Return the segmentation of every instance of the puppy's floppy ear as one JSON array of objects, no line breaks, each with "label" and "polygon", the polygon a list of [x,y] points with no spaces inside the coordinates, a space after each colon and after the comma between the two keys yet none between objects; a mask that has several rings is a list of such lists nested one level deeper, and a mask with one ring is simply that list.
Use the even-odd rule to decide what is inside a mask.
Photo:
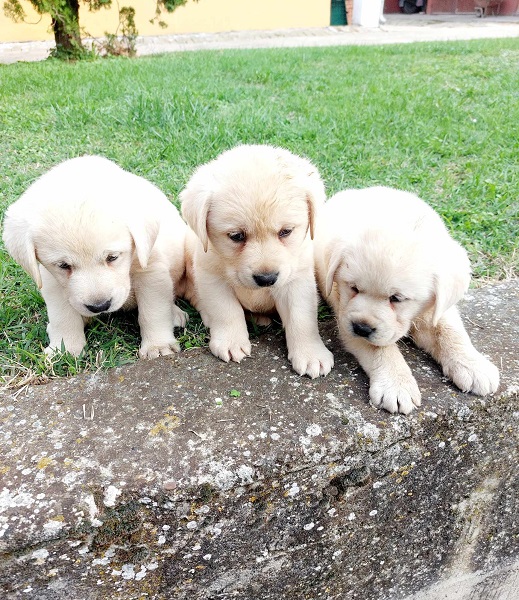
[{"label": "puppy's floppy ear", "polygon": [[296,178],[297,183],[306,191],[306,195],[308,208],[308,212],[310,236],[313,241],[314,235],[316,227],[316,218],[321,206],[324,204],[326,198],[324,185],[316,167],[311,163],[305,159],[298,158],[303,164],[300,172]]},{"label": "puppy's floppy ear", "polygon": [[338,242],[331,243],[326,251],[325,262],[326,268],[325,291],[326,299],[330,295],[336,273],[343,261],[343,250]]},{"label": "puppy's floppy ear", "polygon": [[185,189],[181,192],[180,197],[182,216],[201,241],[205,252],[207,252],[209,241],[207,227],[207,221],[211,200],[212,192],[206,180],[204,167],[197,170],[187,185]]},{"label": "puppy's floppy ear", "polygon": [[462,299],[469,286],[471,274],[470,265],[466,252],[458,243],[449,239],[450,243],[446,244],[444,250],[437,255],[438,263],[433,278],[435,300],[433,310],[433,326],[436,326],[442,315],[452,306]]},{"label": "puppy's floppy ear", "polygon": [[[310,239],[314,240],[315,225],[316,217],[318,209],[318,205],[321,204],[321,198],[323,203],[325,198],[324,186],[319,178],[320,183],[322,188],[322,192],[316,184],[315,189],[309,190],[306,196],[306,201],[308,205],[308,226],[310,230]],[[314,187],[312,184],[312,188]]]},{"label": "puppy's floppy ear", "polygon": [[42,281],[37,258],[35,246],[31,230],[30,225],[26,218],[19,214],[9,214],[13,212],[8,210],[4,222],[4,229],[3,238],[6,248],[9,253],[24,269],[33,279],[40,290],[42,286]]},{"label": "puppy's floppy ear", "polygon": [[147,267],[150,256],[160,230],[160,223],[158,219],[147,216],[143,218],[142,216],[130,215],[126,220],[128,228],[135,244],[136,251],[140,266],[144,269]]}]

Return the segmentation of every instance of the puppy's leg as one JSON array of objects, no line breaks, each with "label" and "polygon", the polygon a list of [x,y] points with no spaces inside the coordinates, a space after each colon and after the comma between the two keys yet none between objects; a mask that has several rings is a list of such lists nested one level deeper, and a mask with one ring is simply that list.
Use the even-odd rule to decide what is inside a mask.
[{"label": "puppy's leg", "polygon": [[173,304],[173,327],[185,327],[189,319],[189,315],[174,303]]},{"label": "puppy's leg", "polygon": [[288,350],[288,357],[292,364],[294,370],[301,375],[307,375],[312,378],[328,375],[334,364],[333,355],[323,343],[318,330],[317,314],[318,296],[311,271],[303,278],[293,281],[279,290],[273,291],[278,312],[284,325]]},{"label": "puppy's leg", "polygon": [[441,318],[436,327],[434,327],[424,320],[417,322],[411,331],[411,335],[418,346],[430,354],[442,366],[444,375],[448,377],[463,391],[483,396],[495,392],[499,385],[499,373],[497,368],[487,359],[474,348],[465,329],[458,311],[456,307],[451,307]]},{"label": "puppy's leg", "polygon": [[409,414],[413,409],[421,405],[421,395],[416,381],[396,344],[382,347],[372,345],[368,342],[353,335],[349,330],[345,330],[339,326],[341,337],[347,350],[355,356],[370,379],[370,400],[372,405],[378,408],[383,408],[391,413],[398,413]]},{"label": "puppy's leg", "polygon": [[78,357],[86,344],[84,331],[85,319],[69,303],[63,288],[56,280],[44,267],[40,267],[42,279],[42,287],[41,292],[46,304],[49,321],[47,327],[47,331],[49,338],[49,345],[44,352],[49,355],[61,350],[62,343],[66,351]]},{"label": "puppy's leg", "polygon": [[138,317],[141,335],[141,345],[139,351],[141,358],[153,359],[159,356],[169,355],[181,349],[174,335],[173,330],[175,326],[184,326],[187,320],[187,315],[174,304],[174,287],[169,271],[165,268],[150,268],[134,274],[133,281],[138,310]]},{"label": "puppy's leg", "polygon": [[196,307],[199,311],[204,323],[210,330],[210,337],[209,348],[214,355],[226,362],[233,361],[239,363],[245,357],[251,355],[251,349],[243,307],[238,300],[232,288],[218,277],[214,277],[205,273],[200,275],[197,284],[198,303]]}]

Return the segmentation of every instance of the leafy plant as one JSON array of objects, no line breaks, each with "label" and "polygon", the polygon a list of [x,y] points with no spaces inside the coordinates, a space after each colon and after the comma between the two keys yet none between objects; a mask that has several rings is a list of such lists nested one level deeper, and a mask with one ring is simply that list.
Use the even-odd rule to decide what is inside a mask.
[{"label": "leafy plant", "polygon": [[174,12],[178,7],[183,6],[187,4],[188,0],[156,0],[156,4],[155,15],[153,19],[150,19],[151,24],[157,22],[159,26],[163,28],[167,27],[167,23],[161,19],[163,8],[169,13]]},{"label": "leafy plant", "polygon": [[[135,9],[132,7],[122,7],[119,11],[119,22],[118,27],[115,33],[105,33],[105,40],[98,45],[101,54],[116,56],[123,56],[134,57],[136,54],[136,44],[138,33],[135,22]],[[119,30],[121,34],[119,37]]]}]

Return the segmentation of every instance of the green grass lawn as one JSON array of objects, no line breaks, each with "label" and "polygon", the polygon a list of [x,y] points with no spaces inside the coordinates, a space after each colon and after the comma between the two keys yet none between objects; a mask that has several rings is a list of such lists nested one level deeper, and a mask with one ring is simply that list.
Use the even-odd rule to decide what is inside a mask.
[{"label": "green grass lawn", "polygon": [[[519,204],[519,89],[517,83],[519,39],[389,46],[195,52],[134,59],[114,59],[65,64],[54,61],[0,66],[0,215],[43,172],[61,160],[86,153],[103,155],[157,184],[174,202],[196,166],[238,143],[265,143],[279,145],[310,158],[319,168],[330,194],[345,188],[384,184],[417,192],[440,212],[453,234],[469,251],[476,281],[514,276],[518,274]],[[132,361],[137,357],[138,329],[134,314],[104,317],[89,328],[87,354],[79,360],[65,356],[47,363],[41,349],[46,345],[45,306],[34,284],[0,247],[0,377],[69,374]],[[179,337],[184,347],[203,344],[207,336],[194,311],[188,329]]]}]

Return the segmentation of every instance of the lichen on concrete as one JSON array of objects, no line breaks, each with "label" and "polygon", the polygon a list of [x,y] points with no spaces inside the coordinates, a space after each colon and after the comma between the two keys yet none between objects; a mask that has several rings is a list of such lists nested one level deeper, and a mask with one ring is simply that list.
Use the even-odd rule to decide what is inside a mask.
[{"label": "lichen on concrete", "polygon": [[[518,286],[514,281],[472,291],[461,309],[475,344],[502,368],[502,385],[497,395],[483,399],[458,392],[428,357],[408,344],[402,348],[423,392],[423,406],[410,417],[388,415],[367,405],[367,379],[347,353],[336,351],[336,367],[326,379],[311,380],[292,373],[281,332],[272,331],[253,341],[253,356],[239,365],[222,363],[204,349],[30,388],[16,395],[5,391],[0,397],[0,579],[5,598],[57,598],[254,599],[401,600],[438,600],[442,598],[482,600],[491,580],[506,592],[517,583],[519,552],[518,489],[519,359]],[[320,323],[324,340],[334,349],[339,347],[333,322]]]}]

